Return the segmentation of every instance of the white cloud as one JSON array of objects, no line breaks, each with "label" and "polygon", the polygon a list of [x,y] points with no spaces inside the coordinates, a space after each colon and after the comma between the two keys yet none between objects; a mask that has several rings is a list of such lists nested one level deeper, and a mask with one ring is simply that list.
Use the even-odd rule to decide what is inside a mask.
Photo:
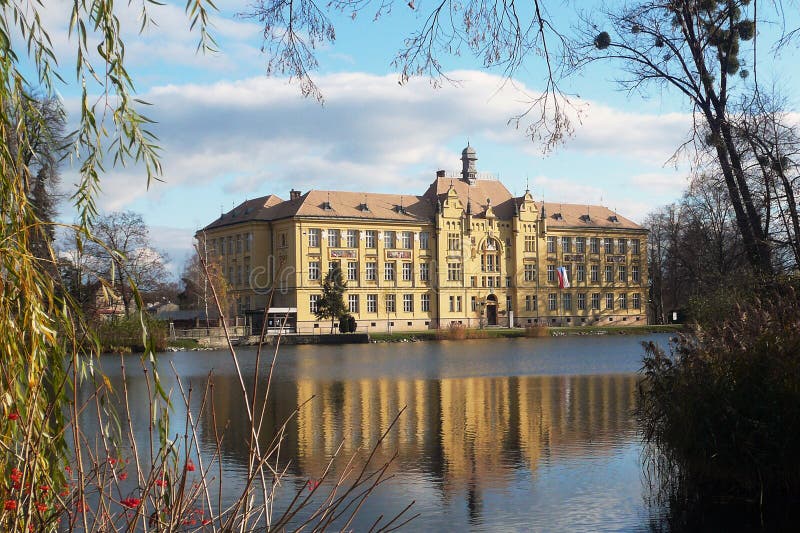
[{"label": "white cloud", "polygon": [[669,173],[661,173],[655,172],[638,174],[631,177],[630,180],[631,185],[640,188],[646,192],[672,196],[679,196],[688,185],[688,178],[686,174],[676,171]]}]

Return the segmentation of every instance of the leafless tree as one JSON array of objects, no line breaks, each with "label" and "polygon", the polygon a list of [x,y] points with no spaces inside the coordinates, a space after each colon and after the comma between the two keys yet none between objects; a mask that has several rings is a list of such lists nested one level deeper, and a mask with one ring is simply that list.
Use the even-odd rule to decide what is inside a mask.
[{"label": "leafless tree", "polygon": [[530,4],[520,5],[514,0],[489,1],[485,0],[441,0],[428,5],[414,0],[398,2],[391,0],[334,0],[324,5],[312,0],[256,0],[241,16],[259,21],[263,28],[262,51],[266,53],[268,74],[282,74],[299,83],[303,95],[323,100],[322,92],[313,79],[312,73],[317,67],[316,49],[323,45],[333,43],[336,37],[330,10],[349,14],[354,19],[366,11],[374,20],[389,15],[395,8],[415,10],[423,23],[403,40],[392,64],[400,71],[399,83],[404,83],[414,76],[428,76],[436,86],[444,82],[459,82],[448,77],[444,63],[446,57],[470,54],[479,59],[485,68],[500,70],[509,83],[513,83],[512,77],[522,65],[538,59],[542,62],[543,82],[539,94],[528,95],[528,104],[522,112],[508,121],[518,127],[524,123],[526,135],[541,142],[548,150],[573,132],[570,108],[574,109],[572,101],[559,85],[564,65],[570,64],[571,44],[562,31],[551,20],[543,1],[535,0]]},{"label": "leafless tree", "polygon": [[713,147],[718,165],[726,186],[748,259],[755,269],[768,274],[773,270],[770,242],[764,230],[762,213],[754,198],[742,163],[743,153],[736,141],[729,102],[750,75],[743,46],[754,39],[756,32],[755,7],[746,0],[661,0],[634,3],[619,10],[603,12],[600,22],[588,19],[583,27],[584,53],[582,64],[601,60],[617,62],[627,74],[620,81],[621,86],[631,91],[644,90],[650,85],[675,89],[685,96],[695,114],[697,125],[695,133],[708,130],[707,138],[695,140]]},{"label": "leafless tree", "polygon": [[170,278],[165,266],[165,255],[154,248],[150,240],[149,229],[139,214],[129,211],[124,212],[114,212],[98,218],[92,229],[97,241],[86,242],[84,253],[90,257],[95,274],[110,282],[122,300],[126,312],[130,312],[134,307],[134,288],[144,294],[156,291]]}]

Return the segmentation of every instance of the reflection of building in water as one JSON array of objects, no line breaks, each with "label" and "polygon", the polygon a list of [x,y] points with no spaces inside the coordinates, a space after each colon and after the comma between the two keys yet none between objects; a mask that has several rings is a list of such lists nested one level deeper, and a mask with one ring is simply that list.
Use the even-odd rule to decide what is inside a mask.
[{"label": "reflection of building in water", "polygon": [[[409,379],[388,379],[327,382],[303,380],[273,384],[274,398],[268,404],[262,442],[266,445],[284,421],[290,418],[281,450],[283,461],[290,461],[290,470],[302,477],[319,477],[339,445],[343,443],[338,470],[358,450],[368,451],[405,405],[406,410],[377,452],[374,465],[383,464],[397,451],[398,457],[389,470],[415,471],[437,479],[445,498],[465,496],[470,513],[480,514],[483,490],[507,487],[521,468],[535,472],[541,462],[585,453],[589,442],[592,453],[601,454],[630,439],[635,429],[631,414],[634,403],[636,375],[544,376],[431,380]],[[217,429],[224,434],[222,460],[246,465],[249,434],[237,379],[228,376],[216,379],[214,388]],[[206,446],[214,445],[213,421],[209,413],[204,414],[200,437]],[[299,404],[296,419],[291,416]]]},{"label": "reflection of building in water", "polygon": [[446,490],[473,485],[477,487],[499,485],[523,462],[533,472],[542,458],[576,453],[587,440],[599,454],[628,436],[635,427],[630,415],[633,406],[636,375],[607,375],[609,376],[478,378],[440,380],[398,380],[390,379],[324,383],[308,380],[298,382],[297,400],[301,401],[315,395],[316,399],[302,407],[298,415],[297,459],[301,470],[312,475],[321,470],[342,441],[345,456],[359,448],[369,448],[388,426],[402,406],[408,407],[377,456],[384,460],[397,450],[400,458],[395,466],[420,468],[441,478]]}]

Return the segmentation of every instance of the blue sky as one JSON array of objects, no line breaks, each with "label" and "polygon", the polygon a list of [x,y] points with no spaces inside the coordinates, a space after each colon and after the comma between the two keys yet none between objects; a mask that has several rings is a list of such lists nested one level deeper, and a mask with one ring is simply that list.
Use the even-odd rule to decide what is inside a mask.
[{"label": "blue sky", "polygon": [[[517,130],[507,120],[525,110],[525,94],[537,94],[543,81],[542,65],[535,58],[516,74],[512,84],[503,84],[502,72],[487,71],[467,54],[446,59],[445,68],[462,83],[433,88],[427,79],[414,79],[401,87],[391,61],[406,35],[421,22],[419,13],[399,2],[394,12],[373,23],[371,14],[336,17],[336,43],[319,49],[320,69],[314,76],[325,97],[325,105],[301,97],[298,87],[279,77],[266,77],[259,24],[236,16],[249,2],[242,0],[220,0],[212,22],[220,53],[205,55],[196,54],[197,35],[190,32],[182,1],[149,8],[158,26],[138,35],[137,6],[117,7],[127,34],[127,58],[141,97],[155,105],[148,110],[163,148],[164,181],[148,188],[140,167],[113,169],[104,178],[100,207],[105,211],[129,209],[142,213],[152,230],[153,242],[171,256],[173,270],[177,272],[190,251],[194,232],[245,199],[273,193],[286,198],[291,187],[305,191],[312,188],[421,194],[439,169],[458,169],[460,152],[468,140],[477,149],[479,170],[496,173],[512,192],[523,193],[527,182],[536,198],[555,202],[602,203],[639,222],[651,210],[678,198],[687,182],[687,164],[667,164],[676,147],[687,137],[691,123],[685,104],[673,94],[654,91],[646,97],[620,92],[613,81],[618,74],[612,67],[594,67],[564,84],[582,113],[574,135],[549,154],[524,136],[524,124]],[[556,0],[549,3],[552,20],[568,30],[577,10],[593,4]],[[56,0],[47,3],[46,16],[52,27],[65,28],[69,2]],[[76,109],[76,87],[68,77],[61,91],[69,109]],[[74,49],[65,32],[51,34],[58,50]],[[796,86],[788,67],[777,80],[784,88]],[[65,185],[76,182],[74,168],[63,168]],[[791,64],[791,60],[778,57],[775,64]],[[72,216],[65,205],[64,219]]]}]

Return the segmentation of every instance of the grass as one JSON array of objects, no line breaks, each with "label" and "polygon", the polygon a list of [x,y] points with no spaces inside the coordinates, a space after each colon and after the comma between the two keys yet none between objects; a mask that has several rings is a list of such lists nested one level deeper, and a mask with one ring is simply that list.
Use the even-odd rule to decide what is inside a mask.
[{"label": "grass", "polygon": [[173,348],[177,348],[189,350],[194,349],[199,347],[199,342],[195,339],[167,339],[167,347]]},{"label": "grass", "polygon": [[630,335],[637,335],[651,333],[665,333],[683,331],[684,325],[670,325],[614,326],[609,327],[591,326],[564,327],[520,328],[462,328],[464,333],[447,330],[404,331],[388,333],[369,333],[370,339],[374,341],[381,342],[423,341],[438,340],[455,340],[485,338],[512,338],[572,335],[613,334]]}]

